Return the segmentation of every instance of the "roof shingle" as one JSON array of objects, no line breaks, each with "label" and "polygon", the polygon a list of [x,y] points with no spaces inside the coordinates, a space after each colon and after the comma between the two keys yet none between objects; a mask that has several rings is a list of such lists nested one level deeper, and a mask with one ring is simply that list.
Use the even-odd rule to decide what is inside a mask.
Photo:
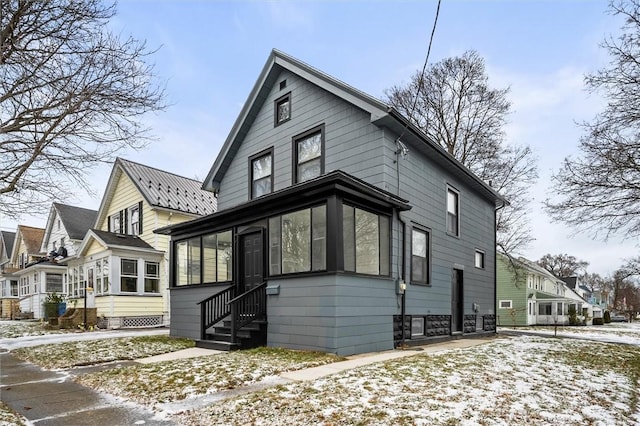
[{"label": "roof shingle", "polygon": [[87,232],[95,223],[98,211],[58,203],[54,203],[54,205],[69,237],[70,238],[76,240],[82,240]]}]

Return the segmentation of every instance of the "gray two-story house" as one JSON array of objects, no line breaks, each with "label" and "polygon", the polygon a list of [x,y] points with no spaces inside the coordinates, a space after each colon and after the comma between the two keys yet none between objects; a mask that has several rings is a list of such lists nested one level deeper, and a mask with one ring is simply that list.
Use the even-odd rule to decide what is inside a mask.
[{"label": "gray two-story house", "polygon": [[506,202],[492,189],[388,105],[278,50],[273,50],[202,187],[218,195],[218,212],[156,231],[171,235],[171,335],[195,338],[201,346],[232,348],[263,345],[331,352],[343,355],[391,349],[398,345],[422,343],[438,339],[495,332],[495,211]]}]

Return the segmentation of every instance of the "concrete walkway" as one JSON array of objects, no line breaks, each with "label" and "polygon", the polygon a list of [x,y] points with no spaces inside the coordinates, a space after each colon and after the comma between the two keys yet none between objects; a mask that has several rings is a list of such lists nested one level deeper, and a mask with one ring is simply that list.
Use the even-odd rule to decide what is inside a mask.
[{"label": "concrete walkway", "polygon": [[23,416],[33,425],[56,426],[83,426],[160,425],[167,426],[175,423],[157,417],[154,413],[141,406],[109,397],[72,381],[68,372],[44,370],[32,364],[19,360],[9,353],[0,353],[1,372],[0,377],[0,398],[9,408]]}]

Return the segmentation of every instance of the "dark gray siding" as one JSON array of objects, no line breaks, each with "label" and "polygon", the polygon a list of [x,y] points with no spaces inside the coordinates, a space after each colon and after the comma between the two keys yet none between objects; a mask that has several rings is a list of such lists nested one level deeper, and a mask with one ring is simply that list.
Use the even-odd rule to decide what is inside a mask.
[{"label": "dark gray siding", "polygon": [[[279,84],[274,85],[229,167],[221,182],[218,206],[220,210],[234,206],[247,201],[249,197],[248,176],[248,158],[253,155],[269,147],[274,146],[274,190],[284,189],[292,184],[292,138],[320,124],[325,124],[325,171],[340,170],[382,187],[383,182],[382,163],[383,135],[379,128],[371,124],[368,114],[313,84],[287,71],[283,71],[277,81],[287,80],[286,89],[279,90]],[[291,120],[274,128],[274,100],[291,91]]]},{"label": "dark gray siding", "polygon": [[221,286],[195,286],[188,288],[171,289],[170,300],[170,316],[171,320],[170,327],[170,335],[176,337],[184,337],[194,339],[200,339],[200,306],[196,303],[228,287]]},{"label": "dark gray siding", "polygon": [[[399,196],[409,200],[414,207],[409,211],[401,214],[407,225],[405,242],[407,257],[405,276],[408,282],[407,299],[407,314],[451,314],[451,279],[453,267],[463,270],[464,284],[463,305],[465,314],[474,314],[472,307],[475,302],[480,308],[476,315],[495,314],[495,287],[494,283],[495,257],[494,207],[492,203],[478,195],[456,177],[447,172],[432,159],[427,158],[415,149],[409,148],[409,155],[394,163],[394,155],[391,147],[395,146],[395,135],[387,133],[385,138],[387,147],[385,153],[392,153],[386,157],[387,171],[384,176],[388,181],[386,186],[394,191],[398,188],[398,171],[394,168],[399,167]],[[410,284],[411,223],[431,229],[431,285],[427,287]],[[460,209],[460,238],[446,234],[446,206],[447,184],[459,191]],[[475,252],[477,248],[485,253],[485,269],[475,268]],[[479,320],[478,327],[482,326]]]},{"label": "dark gray siding", "polygon": [[393,348],[393,316],[396,312],[396,303],[395,286],[392,280],[364,277],[339,275],[335,276],[311,277],[292,279],[270,280],[269,286],[280,285],[280,294],[268,296],[268,345],[271,346],[332,352],[341,355],[387,350]]}]

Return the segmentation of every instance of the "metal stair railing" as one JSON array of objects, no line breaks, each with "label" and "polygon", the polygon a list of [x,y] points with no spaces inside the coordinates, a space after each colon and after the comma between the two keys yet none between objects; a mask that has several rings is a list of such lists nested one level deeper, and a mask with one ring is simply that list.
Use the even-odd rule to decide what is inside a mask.
[{"label": "metal stair railing", "polygon": [[266,288],[267,282],[263,283],[229,301],[228,304],[230,308],[231,320],[231,343],[236,343],[237,333],[241,328],[257,319],[266,315]]},{"label": "metal stair railing", "polygon": [[228,288],[217,293],[197,303],[199,304],[201,309],[200,322],[200,336],[201,340],[206,340],[206,330],[210,327],[224,318],[231,314],[229,303],[233,299],[235,291],[235,286],[233,285]]}]

